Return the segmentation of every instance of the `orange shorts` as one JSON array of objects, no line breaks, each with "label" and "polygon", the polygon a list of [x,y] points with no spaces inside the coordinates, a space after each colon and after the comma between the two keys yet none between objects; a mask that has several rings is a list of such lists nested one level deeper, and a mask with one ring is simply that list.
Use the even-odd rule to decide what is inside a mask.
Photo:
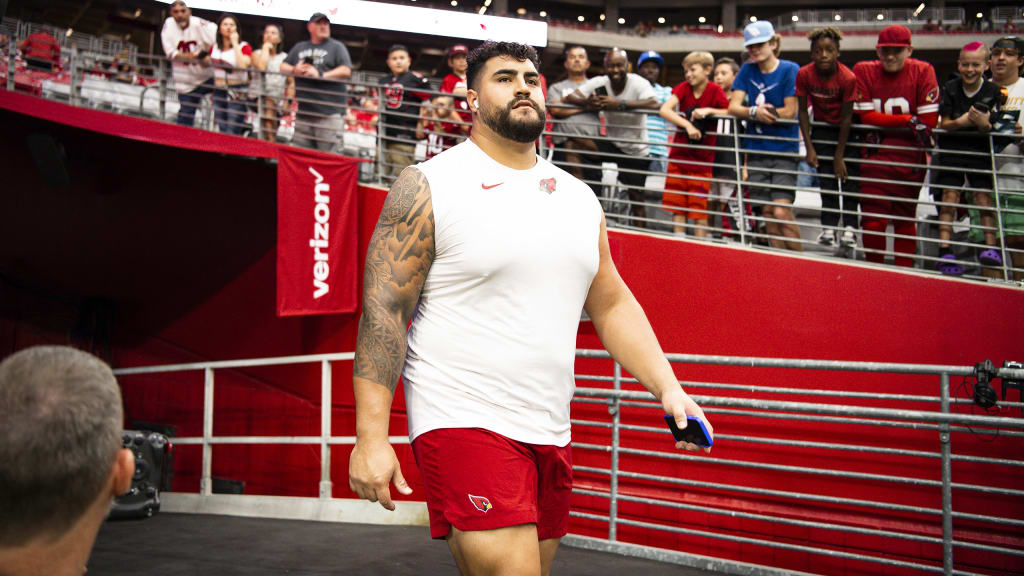
[{"label": "orange shorts", "polygon": [[664,209],[676,214],[684,215],[687,219],[698,220],[708,220],[707,207],[710,180],[699,180],[692,177],[706,178],[710,179],[712,175],[710,170],[703,171],[689,170],[669,161],[667,172],[665,188],[666,192],[663,195],[662,202]]}]

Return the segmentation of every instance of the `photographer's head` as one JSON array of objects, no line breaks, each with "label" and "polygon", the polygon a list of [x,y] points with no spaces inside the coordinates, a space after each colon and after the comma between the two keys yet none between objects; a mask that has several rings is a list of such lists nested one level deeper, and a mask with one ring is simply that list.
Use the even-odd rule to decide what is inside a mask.
[{"label": "photographer's head", "polygon": [[23,350],[0,362],[0,470],[0,563],[8,574],[65,573],[65,569],[82,571],[97,533],[114,496],[128,491],[134,471],[134,460],[131,451],[122,448],[123,415],[120,391],[111,369],[97,358],[69,347],[47,346]]}]

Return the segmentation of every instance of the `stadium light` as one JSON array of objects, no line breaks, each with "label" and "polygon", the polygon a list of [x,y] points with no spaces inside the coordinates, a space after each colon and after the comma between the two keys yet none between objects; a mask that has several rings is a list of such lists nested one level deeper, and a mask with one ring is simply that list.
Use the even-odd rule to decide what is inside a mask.
[{"label": "stadium light", "polygon": [[68,28],[65,33],[66,37],[70,37],[73,33],[73,29],[72,28]]},{"label": "stadium light", "polygon": [[547,12],[542,10],[542,11],[539,12],[539,16],[542,18],[546,18],[547,16]]},{"label": "stadium light", "polygon": [[799,16],[797,15],[793,15],[790,19],[794,22],[799,22]]},{"label": "stadium light", "polygon": [[884,20],[884,14],[881,14],[881,13],[876,16],[876,19],[880,21],[883,20]]},{"label": "stadium light", "polygon": [[584,16],[583,15],[579,15],[577,18],[578,21],[580,22],[584,22],[585,20]]},{"label": "stadium light", "polygon": [[717,28],[717,33],[721,34],[722,32],[723,34],[724,26],[720,24]]},{"label": "stadium light", "polygon": [[481,6],[478,11],[478,14],[483,15],[484,15],[487,10],[487,6]]},{"label": "stadium light", "polygon": [[698,19],[698,22],[702,24],[706,22],[706,18],[704,16],[700,16]]},{"label": "stadium light", "polygon": [[661,24],[665,24],[666,20],[664,17],[659,17],[658,19],[658,23]]},{"label": "stadium light", "polygon": [[751,16],[749,19],[749,21],[753,23],[753,22],[757,22],[757,20],[758,20],[756,16]]},{"label": "stadium light", "polygon": [[[325,14],[335,23],[359,28],[376,29],[480,41],[487,40],[522,42],[536,47],[548,46],[548,23],[542,20],[531,20],[514,17],[500,17],[492,14],[480,15],[475,7],[463,12],[406,3],[392,4],[362,0],[315,0],[316,10]],[[230,0],[187,0],[189,7],[196,10],[208,10],[215,13],[225,12],[253,15],[271,19],[283,19],[307,22],[314,3],[303,0],[274,1]],[[478,0],[468,6],[478,6],[486,0]],[[173,0],[156,0],[167,6]],[[451,0],[454,7],[458,5],[458,0]]]},{"label": "stadium light", "polygon": [[487,7],[489,7],[491,4],[492,0],[485,0],[484,2],[484,6]]},{"label": "stadium light", "polygon": [[618,20],[618,24],[623,25],[625,24],[625,18],[621,17]]},{"label": "stadium light", "polygon": [[915,10],[913,13],[913,17],[917,17],[925,8],[925,4],[923,1]]},{"label": "stadium light", "polygon": [[524,15],[528,12],[527,11],[525,8],[521,7],[517,9],[516,12],[519,15]]},{"label": "stadium light", "polygon": [[979,12],[977,13],[976,14],[976,18],[980,19],[983,18],[983,13]]},{"label": "stadium light", "polygon": [[834,17],[834,20],[837,21],[841,21],[842,19],[841,15],[840,14],[836,14]]},{"label": "stadium light", "polygon": [[602,13],[599,16],[600,21],[605,21],[606,17],[606,15]]}]

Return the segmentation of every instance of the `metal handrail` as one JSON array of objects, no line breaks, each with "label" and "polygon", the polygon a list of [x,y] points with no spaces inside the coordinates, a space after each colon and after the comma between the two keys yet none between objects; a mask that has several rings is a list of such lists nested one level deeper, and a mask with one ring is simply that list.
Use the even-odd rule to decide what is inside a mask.
[{"label": "metal handrail", "polygon": [[[622,423],[623,408],[662,409],[647,392],[622,389],[636,380],[624,377],[620,364],[613,362],[610,373],[577,375],[578,382],[602,382],[609,388],[577,387],[573,403],[608,405],[609,421],[573,418],[572,425],[610,431],[608,445],[576,441],[574,449],[607,453],[610,457],[609,468],[575,465],[574,471],[608,477],[607,491],[577,485],[573,493],[609,499],[608,515],[573,510],[570,515],[608,523],[608,538],[593,545],[617,551],[617,525],[633,526],[776,548],[952,574],[969,574],[953,567],[953,552],[956,547],[1015,557],[1024,556],[1024,550],[954,538],[953,519],[1017,527],[1024,527],[1024,519],[953,511],[953,490],[1020,498],[1024,490],[952,481],[952,462],[1021,468],[1024,461],[1010,457],[993,457],[951,454],[951,433],[975,433],[979,429],[1013,429],[1002,434],[1008,438],[1024,438],[1024,419],[951,413],[950,376],[971,376],[975,368],[971,366],[862,362],[676,354],[666,354],[670,362],[775,369],[824,370],[939,376],[939,411],[931,411],[699,395],[692,395],[711,415],[729,413],[751,417],[774,415],[790,419],[813,418],[819,421],[901,428],[901,422],[912,429],[939,431],[940,452],[846,443],[723,434],[715,436],[719,443],[748,443],[941,460],[940,480],[726,458],[703,459],[706,465],[768,470],[787,475],[805,475],[833,479],[854,479],[941,490],[943,497],[942,509],[777,489],[706,482],[621,469],[620,455],[685,462],[694,457],[686,453],[621,446],[620,431],[665,435],[665,429]],[[354,444],[355,436],[336,436],[331,433],[332,363],[352,361],[353,352],[189,363],[114,369],[118,378],[199,370],[204,373],[203,436],[174,438],[175,444],[200,445],[203,451],[199,497],[212,495],[212,447],[216,445],[321,445],[320,499],[331,500],[333,483],[330,468],[331,446]],[[317,436],[214,436],[214,370],[303,364],[321,364],[321,434]],[[619,512],[617,502],[630,502],[874,537],[943,545],[943,565],[921,566],[882,555],[799,545],[775,540],[749,538],[711,530],[697,530],[624,517]],[[942,523],[942,537],[846,524],[818,522],[783,516],[694,505],[637,494],[631,487],[624,491],[619,479],[635,480],[777,498],[799,502],[828,503],[938,517]],[[771,394],[804,392],[818,394],[830,391],[736,384],[733,389]],[[887,395],[890,400],[912,402],[935,400],[931,395]],[[608,351],[580,349],[577,358],[610,359]],[[996,377],[1024,380],[1024,369],[998,369]],[[658,558],[662,550],[641,547],[650,558]],[[392,443],[409,443],[407,436],[390,436]],[[699,382],[682,382],[689,387],[705,386]],[[706,383],[709,388],[729,385]]]},{"label": "metal handrail", "polygon": [[[691,179],[737,190],[718,206],[692,210],[706,216],[707,224],[695,220],[686,226],[719,242],[731,238],[714,222],[736,219],[734,233],[742,243],[770,250],[773,237],[758,225],[794,225],[813,236],[816,231],[842,231],[844,220],[870,214],[865,208],[853,213],[848,207],[819,206],[814,197],[824,194],[800,182],[799,153],[752,152],[742,148],[743,139],[761,139],[762,135],[708,132],[709,136],[731,136],[731,147],[725,147],[720,139],[714,148],[701,144],[655,143],[669,150],[681,147],[716,151],[711,162],[689,162],[710,167],[711,176],[693,175]],[[997,273],[1001,280],[1024,286],[1024,267],[1013,265],[1023,252],[1015,245],[1006,245],[1006,216],[1018,217],[1024,210],[1007,205],[1007,199],[1024,197],[1022,176],[997,166],[1015,158],[991,151],[994,138],[1023,140],[1014,134],[977,136],[989,144],[988,152],[966,151],[967,155],[990,159],[990,168],[955,169],[948,166],[861,158],[858,152],[869,145],[854,141],[848,143],[847,165],[853,167],[879,166],[988,175],[995,183],[992,209],[966,200],[956,203],[916,198],[895,198],[840,186],[840,194],[849,201],[884,200],[918,207],[919,215],[880,215],[895,223],[913,223],[925,227],[915,235],[855,229],[860,237],[881,237],[914,241],[918,248],[908,256],[919,270],[931,272],[935,264],[945,262],[938,253],[939,241],[927,232],[942,224],[927,213],[952,209],[985,210],[995,216],[995,225],[977,218],[954,222],[948,250],[958,254],[956,262],[968,268],[964,277],[992,281]],[[54,81],[42,81],[43,96],[67,100],[78,105],[110,107],[116,112],[139,114],[172,122],[179,108],[170,71],[176,66],[161,57],[139,55],[133,64],[140,85],[103,89],[106,80],[95,73],[97,65],[103,68],[104,57],[72,51],[64,54],[66,70],[72,71],[69,85]],[[619,166],[616,162],[626,154],[600,151],[586,154],[590,160],[556,162],[566,170],[579,173],[601,196],[610,227],[641,230],[657,234],[672,234],[672,224],[666,222],[659,197],[704,197],[703,192],[663,190],[664,172]],[[386,185],[405,166],[392,165],[386,152],[390,144],[420,145],[411,135],[386,135],[389,125],[400,119],[414,124],[419,114],[388,110],[381,96],[373,108],[362,103],[356,93],[382,96],[378,79],[367,73],[358,73],[359,80],[324,81],[322,89],[304,86],[292,101],[300,107],[306,102],[334,94],[327,83],[346,84],[351,102],[338,102],[339,109],[374,114],[377,134],[344,131],[314,141],[320,148],[367,159],[359,180]],[[793,168],[757,168],[761,174],[796,174],[798,185],[762,183],[759,189],[795,192],[798,200],[793,204],[742,197],[749,184],[743,180],[744,159],[756,156],[791,159]],[[227,111],[219,121],[224,129],[243,130],[262,137],[263,119],[273,117],[264,105],[267,73],[251,70],[246,114]],[[1002,269],[979,269],[964,253],[991,248],[984,242],[985,233],[995,236],[1004,261]],[[215,130],[213,114],[226,107],[227,92],[216,91],[196,110],[200,126]],[[541,137],[542,154],[568,152],[562,144],[550,146],[545,140],[573,135],[565,130],[566,120],[550,119],[552,128]],[[773,214],[748,216],[747,208],[773,207],[792,208],[799,221],[792,223]],[[814,240],[801,236],[786,241],[816,255],[835,255]],[[874,253],[886,257],[897,255],[887,249],[876,250],[859,244],[851,250],[839,251],[840,256],[857,259]],[[905,182],[860,174],[850,176],[848,183],[899,185]],[[598,135],[586,138],[617,145],[650,143],[644,139],[624,139]],[[645,185],[626,188],[614,180],[621,174],[646,179]],[[805,219],[816,212],[840,222],[834,229]],[[292,122],[292,126],[318,121],[324,116],[306,111]],[[968,185],[943,187],[966,194],[989,191]],[[427,134],[452,137],[457,143],[465,137],[426,129]],[[918,151],[900,146],[870,146],[877,149]],[[878,131],[873,127],[854,125],[854,131]],[[835,181],[832,174],[819,174],[817,179]],[[12,51],[9,68],[16,69],[16,58]],[[8,73],[8,89],[14,89],[13,75]],[[441,93],[430,89],[422,91],[432,96]],[[657,113],[649,110],[632,112],[647,115]],[[831,144],[831,140],[815,140],[816,144]],[[619,126],[605,122],[605,128],[615,129]],[[733,127],[738,120],[727,117]],[[563,105],[551,102],[551,109]],[[822,153],[821,160],[833,159]]]}]

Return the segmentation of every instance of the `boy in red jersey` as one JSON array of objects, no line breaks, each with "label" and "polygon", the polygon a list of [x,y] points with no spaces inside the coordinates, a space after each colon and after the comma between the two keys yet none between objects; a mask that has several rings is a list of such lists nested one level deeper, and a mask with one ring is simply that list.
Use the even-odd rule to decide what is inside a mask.
[{"label": "boy in red jersey", "polygon": [[[911,33],[905,26],[891,25],[880,32],[876,46],[879,60],[856,63],[854,68],[857,84],[857,101],[854,106],[863,123],[888,129],[879,137],[881,146],[865,147],[865,161],[860,171],[864,180],[861,184],[864,238],[863,242],[868,262],[884,262],[885,232],[891,217],[895,231],[894,245],[895,253],[912,256],[916,251],[916,202],[926,171],[925,148],[930,148],[931,130],[937,124],[939,101],[939,88],[933,67],[928,63],[912,58]],[[895,264],[908,267],[914,264],[911,256],[896,256]],[[916,166],[898,166],[891,163],[912,164]]]},{"label": "boy in red jersey", "polygon": [[[818,169],[822,206],[821,217],[822,231],[817,241],[826,246],[836,246],[851,253],[856,244],[858,198],[845,193],[853,191],[853,181],[848,179],[849,172],[844,157],[851,126],[856,90],[856,78],[851,70],[839,61],[839,47],[842,34],[836,27],[817,28],[808,35],[811,45],[812,63],[804,66],[797,72],[796,93],[799,104],[799,121],[806,148],[806,162]],[[815,120],[828,125],[811,127],[808,103],[813,107]],[[843,191],[841,207],[839,193],[840,183]],[[819,142],[812,142],[812,134]],[[841,219],[844,227],[838,228]],[[826,157],[819,159],[819,152]]]},{"label": "boy in red jersey", "polygon": [[472,116],[465,99],[466,89],[466,76],[468,48],[462,44],[457,44],[450,49],[447,63],[452,71],[443,78],[440,91],[454,95],[457,109],[462,121],[468,124],[472,122]]},{"label": "boy in red jersey", "polygon": [[[673,213],[674,230],[675,234],[683,234],[688,220],[693,224],[695,237],[706,237],[708,233],[708,192],[710,188],[715,151],[716,136],[704,134],[705,119],[711,115],[726,115],[729,102],[722,88],[709,80],[714,62],[713,56],[707,52],[692,52],[684,58],[683,65],[686,81],[677,85],[659,110],[660,116],[678,127],[669,155],[666,184],[662,202],[666,209]],[[695,144],[708,149],[679,145]],[[683,163],[686,159],[697,164]]]}]

